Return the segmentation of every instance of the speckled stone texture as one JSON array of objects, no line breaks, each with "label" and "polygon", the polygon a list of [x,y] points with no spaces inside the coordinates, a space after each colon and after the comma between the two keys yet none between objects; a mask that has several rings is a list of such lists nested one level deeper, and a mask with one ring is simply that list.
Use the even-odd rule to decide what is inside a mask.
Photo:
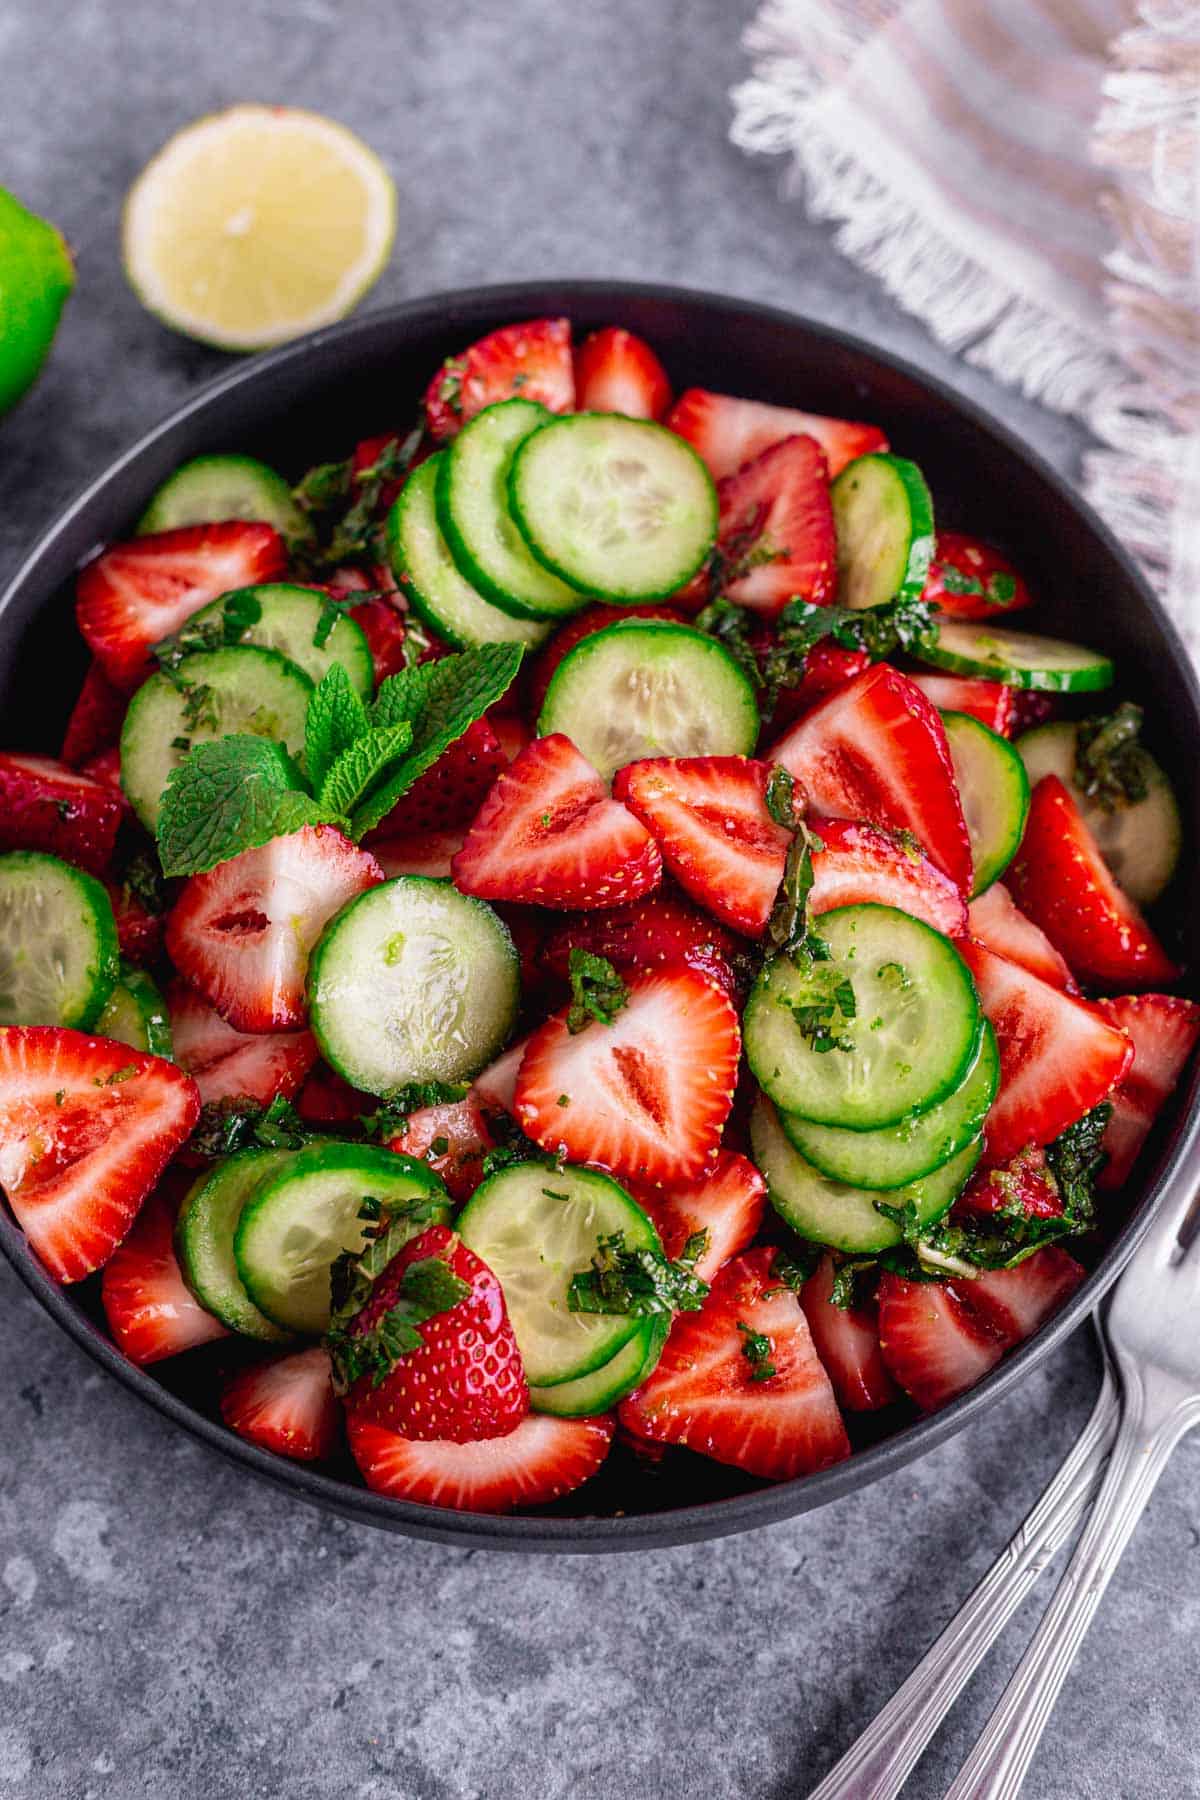
[{"label": "speckled stone texture", "polygon": [[[93,1368],[0,1270],[0,1405],[5,1423],[0,1486],[0,1792],[31,1800],[541,1800],[792,1800],[804,1795],[889,1694],[1005,1541],[1083,1424],[1098,1378],[1090,1346],[1078,1337],[1009,1402],[920,1464],[825,1512],[737,1539],[629,1558],[500,1558],[404,1542],[291,1505],[182,1437]],[[401,188],[397,252],[370,305],[458,284],[554,274],[663,278],[794,306],[900,351],[989,405],[1062,468],[1075,470],[1079,433],[943,354],[779,195],[779,169],[745,160],[726,143],[728,86],[744,69],[737,42],[750,0],[436,0],[211,0],[201,9],[130,0],[10,1],[0,10],[2,179],[62,225],[78,251],[80,283],[42,385],[0,429],[0,583],[62,502],[224,360],[167,334],[137,306],[118,269],[118,209],[127,183],[168,134],[194,116],[246,97],[326,109],[361,130],[392,166]],[[1200,1556],[1197,1446],[1177,1453],[1093,1627],[1027,1787],[1032,1800],[1173,1800],[1200,1793],[1200,1728],[1194,1709]],[[919,1800],[940,1796],[993,1703],[1035,1615],[1024,1614],[909,1786]]]}]

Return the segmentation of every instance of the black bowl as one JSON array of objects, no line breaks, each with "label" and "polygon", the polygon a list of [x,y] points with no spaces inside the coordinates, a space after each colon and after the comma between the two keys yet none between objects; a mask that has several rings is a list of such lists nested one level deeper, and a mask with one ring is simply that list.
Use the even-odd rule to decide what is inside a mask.
[{"label": "black bowl", "polygon": [[[181,460],[204,451],[249,450],[292,472],[344,452],[357,436],[408,424],[424,384],[443,356],[509,319],[563,313],[584,330],[615,322],[645,336],[662,355],[677,389],[694,384],[880,423],[896,448],[923,466],[943,522],[994,540],[1010,552],[1040,597],[1036,625],[1105,649],[1118,663],[1121,695],[1146,701],[1150,741],[1173,775],[1193,844],[1200,836],[1195,773],[1200,757],[1200,691],[1181,644],[1153,593],[1109,532],[1053,471],[982,412],[918,371],[835,330],[765,307],[679,290],[619,283],[526,284],[435,296],[334,328],[275,354],[235,367],[146,436],[87,489],[37,545],[0,601],[0,687],[6,744],[53,750],[85,662],[71,614],[72,573],[95,546],[127,533],[153,489]],[[369,1494],[349,1466],[325,1473],[266,1454],[224,1429],[212,1405],[218,1368],[230,1352],[221,1344],[148,1372],[127,1363],[104,1334],[94,1281],[65,1289],[50,1281],[7,1214],[0,1215],[0,1247],[41,1304],[98,1363],[169,1419],[295,1496],[378,1526],[464,1546],[536,1550],[593,1551],[663,1546],[747,1529],[827,1503],[906,1463],[951,1436],[1020,1381],[1091,1311],[1134,1249],[1171,1177],[1200,1134],[1195,1081],[1190,1096],[1159,1129],[1128,1203],[1128,1221],[1099,1256],[1086,1282],[1055,1318],[967,1395],[929,1419],[898,1408],[857,1425],[855,1457],[823,1474],[769,1486],[679,1451],[656,1467],[617,1447],[603,1476],[568,1501],[536,1514],[499,1518],[428,1508]],[[1173,900],[1175,933],[1193,963],[1199,926],[1191,858]]]}]

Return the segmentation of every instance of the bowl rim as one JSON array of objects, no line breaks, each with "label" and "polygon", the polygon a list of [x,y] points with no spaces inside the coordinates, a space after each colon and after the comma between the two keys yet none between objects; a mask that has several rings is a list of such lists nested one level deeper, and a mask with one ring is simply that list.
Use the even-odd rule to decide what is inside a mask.
[{"label": "bowl rim", "polygon": [[[1200,1069],[1194,1071],[1175,1129],[1134,1210],[1077,1291],[1051,1319],[963,1396],[822,1472],[755,1489],[740,1495],[656,1513],[564,1517],[470,1513],[392,1498],[262,1450],[195,1409],[121,1354],[42,1267],[6,1211],[0,1213],[0,1249],[28,1290],[81,1349],[160,1415],[240,1466],[310,1504],[403,1534],[465,1548],[575,1553],[661,1548],[742,1532],[822,1506],[894,1472],[946,1441],[1008,1393],[1094,1310],[1137,1246],[1200,1137]],[[226,396],[261,384],[333,345],[348,346],[434,318],[451,320],[456,311],[530,317],[546,312],[548,303],[569,312],[573,300],[647,301],[750,318],[848,349],[914,382],[935,401],[1006,447],[1078,518],[1116,561],[1160,630],[1183,677],[1195,724],[1200,730],[1200,678],[1168,613],[1141,570],[1075,487],[989,411],[910,361],[853,334],[786,308],[703,289],[616,279],[556,279],[552,277],[439,291],[344,321],[226,370],[201,386],[107,465],[46,526],[0,595],[0,617],[38,578],[78,516],[161,439],[220,405]]]}]

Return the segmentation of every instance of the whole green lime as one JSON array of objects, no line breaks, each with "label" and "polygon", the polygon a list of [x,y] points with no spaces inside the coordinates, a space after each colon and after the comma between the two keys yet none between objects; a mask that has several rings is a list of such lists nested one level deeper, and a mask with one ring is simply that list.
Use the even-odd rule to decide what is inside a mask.
[{"label": "whole green lime", "polygon": [[63,237],[53,225],[22,206],[11,193],[0,187],[0,415],[14,405],[34,382],[49,352],[64,304],[74,285],[74,265]]}]

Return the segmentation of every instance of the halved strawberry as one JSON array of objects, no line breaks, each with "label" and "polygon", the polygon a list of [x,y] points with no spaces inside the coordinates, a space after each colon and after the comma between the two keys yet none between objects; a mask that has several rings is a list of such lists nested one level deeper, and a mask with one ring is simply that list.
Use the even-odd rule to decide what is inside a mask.
[{"label": "halved strawberry", "polygon": [[80,767],[79,774],[100,784],[115,795],[121,807],[123,816],[132,810],[124,793],[121,779],[120,746],[113,746],[90,758]]},{"label": "halved strawberry", "polygon": [[882,827],[836,819],[820,819],[813,828],[821,847],[812,850],[813,884],[809,898],[810,909],[815,915],[847,904],[876,903],[898,908],[949,936],[962,934],[969,913],[960,889],[925,855]]},{"label": "halved strawberry", "polygon": [[317,1043],[309,1031],[248,1034],[234,1028],[182,981],[172,983],[166,994],[176,1061],[194,1077],[203,1104],[248,1099],[267,1106],[277,1094],[292,1100],[317,1060]]},{"label": "halved strawberry", "polygon": [[663,889],[627,906],[582,914],[569,919],[547,937],[540,953],[543,967],[563,979],[568,978],[571,949],[580,949],[608,959],[621,974],[686,965],[700,970],[732,993],[735,985],[734,965],[744,948],[734,936],[674,893]]},{"label": "halved strawberry", "polygon": [[964,1286],[969,1307],[1002,1338],[1007,1349],[1033,1334],[1073,1293],[1085,1277],[1085,1269],[1062,1248],[1054,1244],[1041,1249],[1014,1268],[981,1272]]},{"label": "halved strawberry", "polygon": [[1050,984],[1067,992],[1077,992],[1077,987],[1066,962],[1040,928],[1022,913],[1003,884],[996,882],[970,903],[967,915],[967,933],[994,953],[1020,965]]},{"label": "halved strawberry", "polygon": [[516,1117],[516,1096],[517,1078],[525,1052],[534,1033],[529,1033],[516,1041],[473,1079],[472,1092],[482,1107],[491,1113],[505,1113]]},{"label": "halved strawberry", "polygon": [[1019,1207],[1030,1217],[1046,1218],[1060,1216],[1064,1210],[1061,1194],[1042,1147],[1030,1144],[1001,1166],[979,1167],[955,1202],[954,1212],[985,1214]]},{"label": "halved strawberry", "polygon": [[970,677],[923,673],[912,676],[913,681],[940,711],[956,711],[972,715],[1001,736],[1011,737],[1015,712],[1013,689],[1001,683]]},{"label": "halved strawberry", "polygon": [[1024,837],[1006,877],[1019,906],[1040,926],[1080,980],[1108,987],[1143,987],[1174,982],[1181,972],[1168,956],[1135,904],[1115,882],[1072,795],[1057,776],[1047,775],[1034,786]]},{"label": "halved strawberry", "polygon": [[0,851],[29,850],[49,853],[98,875],[110,862],[125,807],[123,800],[108,784],[48,757],[13,752],[0,752]]},{"label": "halved strawberry", "polygon": [[104,1264],[129,1230],[143,1202],[196,1123],[201,1104],[195,1083],[174,1063],[132,1049],[121,1043],[55,1027],[9,1027],[0,1029],[0,1184],[34,1251],[59,1282],[78,1281]]},{"label": "halved strawberry", "polygon": [[[679,1315],[655,1371],[619,1408],[620,1423],[636,1434],[654,1441],[680,1445],[763,1478],[785,1480],[830,1466],[850,1455],[850,1446],[830,1381],[819,1359],[799,1300],[772,1279],[773,1249],[764,1247],[738,1255],[724,1266],[700,1312]],[[746,1352],[756,1334],[767,1340],[762,1359],[754,1362]]]},{"label": "halved strawberry", "polygon": [[421,1504],[482,1513],[507,1513],[519,1508],[546,1505],[576,1490],[599,1471],[608,1453],[614,1429],[611,1415],[592,1418],[562,1418],[532,1413],[507,1435],[469,1443],[412,1440],[367,1420],[350,1416],[346,1424],[351,1451],[368,1487],[376,1492]]},{"label": "halved strawberry", "polygon": [[491,722],[480,717],[422,774],[367,838],[368,844],[412,832],[444,830],[468,823],[476,814],[500,772],[507,767],[507,761]]},{"label": "halved strawberry", "polygon": [[483,1156],[496,1143],[481,1112],[478,1096],[470,1095],[459,1101],[440,1102],[419,1109],[408,1115],[406,1128],[387,1147],[428,1163],[444,1182],[452,1198],[460,1203],[468,1199],[483,1178]]},{"label": "halved strawberry", "polygon": [[645,603],[619,607],[596,603],[569,618],[551,637],[534,662],[530,677],[530,717],[535,723],[541,710],[550,681],[562,661],[585,638],[629,617],[656,618],[678,623],[685,622],[685,615],[677,607],[654,603]]},{"label": "halved strawberry", "polygon": [[202,1307],[184,1281],[173,1248],[175,1209],[161,1189],[145,1203],[130,1233],[105,1266],[101,1280],[101,1300],[116,1345],[129,1360],[142,1366],[183,1352],[229,1334],[225,1326]]},{"label": "halved strawberry", "polygon": [[517,1078],[516,1115],[528,1136],[554,1152],[564,1145],[569,1160],[596,1164],[617,1176],[659,1185],[698,1177],[715,1153],[731,1105],[740,1049],[739,1020],[728,998],[715,984],[693,969],[683,967],[632,979],[628,1001],[609,1024],[593,1021],[574,1035],[568,1029],[566,1011],[553,1016],[531,1036]]},{"label": "halved strawberry", "polygon": [[108,877],[105,882],[113,910],[121,957],[141,967],[153,963],[162,952],[165,927],[165,915],[151,911],[128,880]]},{"label": "halved strawberry", "polygon": [[253,1363],[232,1376],[221,1395],[220,1408],[226,1425],[244,1439],[277,1454],[304,1461],[324,1460],[335,1453],[341,1436],[341,1410],[332,1389],[330,1356],[322,1345]]},{"label": "halved strawberry", "polygon": [[93,658],[89,665],[80,691],[66,725],[61,754],[62,761],[72,767],[78,767],[100,752],[114,746],[118,740],[127,705],[127,697],[110,682],[100,663]]},{"label": "halved strawberry", "polygon": [[579,410],[614,412],[632,417],[656,420],[662,418],[671,405],[672,389],[665,369],[647,342],[621,327],[607,327],[590,335],[575,354],[575,404]]},{"label": "halved strawberry", "polygon": [[510,713],[501,713],[493,708],[488,717],[506,763],[511,764],[533,739],[534,733],[527,727],[522,719]]},{"label": "halved strawberry", "polygon": [[462,352],[447,359],[427,387],[424,403],[428,427],[436,439],[447,439],[486,406],[515,397],[538,402],[553,412],[570,412],[576,404],[570,322],[565,318],[543,318],[499,328],[478,340]]},{"label": "halved strawberry", "polygon": [[282,577],[287,565],[286,545],[278,532],[264,523],[224,522],[147,535],[109,547],[82,570],[77,582],[77,617],[81,633],[115,687],[131,692],[151,666],[148,653],[152,645],[174,632],[202,606],[229,591]]},{"label": "halved strawberry", "polygon": [[372,655],[376,686],[388,677],[399,672],[406,666],[405,643],[406,633],[404,616],[389,600],[376,596],[352,607],[350,616],[364,632]]},{"label": "halved strawberry", "polygon": [[710,1284],[730,1257],[749,1247],[762,1223],[766,1205],[766,1184],[758,1169],[746,1156],[721,1149],[710,1171],[688,1183],[672,1183],[660,1189],[633,1185],[631,1191],[653,1219],[668,1257],[679,1258],[692,1235],[704,1231],[708,1244],[694,1266],[696,1275]]},{"label": "halved strawberry", "polygon": [[384,879],[376,859],[329,826],[310,826],[240,854],[188,880],[167,921],[166,947],[179,973],[235,1027],[244,1032],[290,1031],[305,1022],[304,986],[309,954],[326,922],[351,899]]},{"label": "halved strawberry", "polygon": [[[380,1104],[378,1097],[356,1089],[324,1063],[317,1063],[305,1079],[296,1099],[296,1109],[300,1117],[309,1123],[329,1127],[355,1125],[360,1118],[376,1113]],[[282,1037],[273,1037],[269,1042],[283,1042]]]},{"label": "halved strawberry", "polygon": [[1028,1145],[1046,1145],[1102,1100],[1125,1074],[1134,1054],[1129,1040],[1088,1003],[1075,999],[973,941],[964,938],[957,947],[973,973],[983,1009],[997,1034],[1000,1062],[1000,1088],[985,1123],[989,1163],[1003,1164]]},{"label": "halved strawberry", "polygon": [[[732,577],[722,581],[723,596],[744,607],[773,616],[794,598],[824,605],[833,599],[836,583],[836,540],[829,491],[828,467],[823,451],[811,436],[789,436],[719,483],[720,514],[716,555],[727,562]],[[740,577],[732,574],[740,565],[747,569]]]},{"label": "halved strawberry", "polygon": [[921,598],[936,602],[945,614],[956,618],[1003,620],[1005,614],[1030,606],[1032,597],[1024,580],[1011,563],[998,550],[969,535],[940,529],[936,536],[935,550]]},{"label": "halved strawberry", "polygon": [[716,393],[693,387],[681,394],[664,422],[694,445],[717,481],[723,479],[786,437],[800,433],[814,438],[826,455],[831,479],[851,460],[868,452],[888,450],[888,441],[878,427]]},{"label": "halved strawberry", "polygon": [[832,1299],[835,1270],[834,1258],[825,1254],[801,1291],[800,1298],[818,1356],[828,1375],[840,1407],[850,1411],[874,1411],[888,1405],[898,1397],[898,1390],[885,1364],[880,1346],[878,1308],[875,1302],[851,1308],[836,1306]]},{"label": "halved strawberry", "polygon": [[971,849],[944,728],[937,710],[908,677],[881,661],[820,702],[770,749],[770,759],[788,768],[804,789],[812,813],[862,821],[913,833],[930,858],[966,893],[972,878]]},{"label": "halved strawberry", "polygon": [[1007,1345],[983,1318],[977,1316],[965,1301],[972,1283],[944,1284],[932,1281],[912,1281],[885,1271],[878,1287],[879,1340],[884,1362],[894,1379],[924,1411],[934,1411],[975,1385],[999,1361]]},{"label": "halved strawberry", "polygon": [[370,850],[388,879],[404,874],[415,874],[435,878],[450,878],[453,857],[463,846],[465,831],[461,828],[451,831],[436,830],[404,833],[394,837],[371,838]]},{"label": "halved strawberry", "polygon": [[566,736],[555,734],[534,740],[495,781],[452,864],[454,880],[463,893],[566,909],[615,906],[636,899],[656,887],[661,879],[661,858],[653,838],[625,807],[611,797],[599,775]]},{"label": "halved strawberry", "polygon": [[1114,1025],[1125,1032],[1134,1046],[1133,1061],[1110,1098],[1114,1109],[1102,1143],[1109,1159],[1098,1179],[1099,1186],[1110,1189],[1123,1185],[1163,1105],[1180,1080],[1200,1034],[1200,1006],[1185,998],[1162,994],[1138,994],[1099,1001],[1099,1008]]},{"label": "halved strawberry", "polygon": [[844,687],[848,682],[871,666],[872,660],[870,653],[864,650],[850,650],[823,639],[813,646],[805,658],[803,675],[797,685],[780,689],[776,699],[772,722],[776,729],[783,729],[805,713],[821,698]]},{"label": "halved strawberry", "polygon": [[687,758],[653,758],[630,764],[619,771],[613,785],[614,798],[624,801],[657,840],[666,867],[688,894],[721,922],[749,936],[760,937],[765,928],[779,887],[792,834],[772,819],[765,801],[770,766],[764,762],[734,755]]}]

